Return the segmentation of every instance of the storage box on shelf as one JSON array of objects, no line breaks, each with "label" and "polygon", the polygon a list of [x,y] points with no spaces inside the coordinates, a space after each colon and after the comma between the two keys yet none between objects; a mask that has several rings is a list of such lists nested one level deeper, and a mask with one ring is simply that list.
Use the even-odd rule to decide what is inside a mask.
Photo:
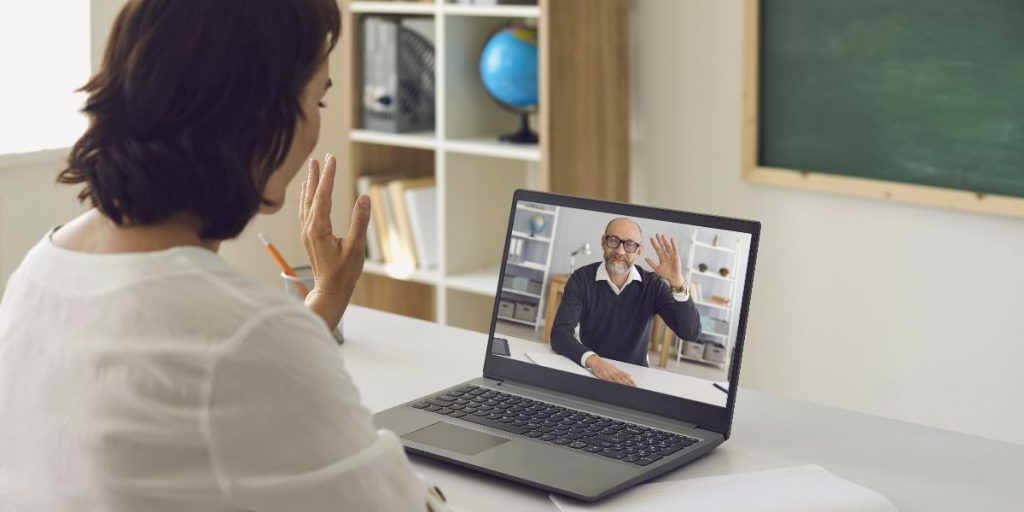
[{"label": "storage box on shelf", "polygon": [[[355,192],[358,178],[399,173],[414,177],[433,176],[436,183],[436,268],[400,268],[380,262],[369,262],[352,302],[472,329],[486,330],[493,310],[512,192],[519,187],[622,201],[629,201],[629,168],[628,85],[630,25],[628,0],[541,0],[534,5],[473,5],[439,0],[431,2],[358,2],[341,0],[344,28],[340,45],[342,68],[331,71],[342,90],[346,139],[339,169],[340,189]],[[360,120],[362,97],[359,19],[378,14],[434,18],[435,129],[410,133],[386,133],[365,129]],[[498,142],[498,135],[516,131],[520,117],[496,103],[485,91],[479,77],[479,59],[485,41],[500,27],[512,21],[538,27],[540,106],[529,122],[540,139],[539,144],[515,145]],[[514,303],[499,316],[516,320],[523,329],[533,329],[544,315],[543,298],[547,283],[546,262],[521,261],[515,275],[527,277],[525,288],[505,290],[524,306],[519,313]],[[552,244],[550,239],[517,229],[515,237],[528,239],[531,248]]]}]

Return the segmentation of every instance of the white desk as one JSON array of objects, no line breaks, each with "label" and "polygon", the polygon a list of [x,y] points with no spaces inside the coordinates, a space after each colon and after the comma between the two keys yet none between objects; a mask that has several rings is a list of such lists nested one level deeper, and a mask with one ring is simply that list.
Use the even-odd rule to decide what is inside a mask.
[{"label": "white desk", "polygon": [[[726,406],[727,394],[714,386],[712,381],[675,373],[663,369],[646,367],[609,359],[608,361],[623,371],[631,375],[638,387],[665,394],[683,397],[722,407]],[[508,341],[511,358],[531,364],[537,364],[593,377],[591,373],[574,362],[556,353],[546,344],[503,335],[495,335]],[[540,354],[546,356],[556,356],[552,358],[556,364],[544,364],[530,359],[527,353]]]},{"label": "white desk", "polygon": [[[890,499],[903,512],[1024,511],[1024,447],[768,395],[740,388],[732,438],[708,456],[663,477],[662,481],[758,470],[810,463],[820,464],[837,475],[876,490]],[[481,375],[487,335],[352,306],[344,317],[345,344],[340,349],[364,401],[375,412]],[[413,455],[414,466],[444,489],[452,504],[479,512],[557,510],[543,492]]]}]

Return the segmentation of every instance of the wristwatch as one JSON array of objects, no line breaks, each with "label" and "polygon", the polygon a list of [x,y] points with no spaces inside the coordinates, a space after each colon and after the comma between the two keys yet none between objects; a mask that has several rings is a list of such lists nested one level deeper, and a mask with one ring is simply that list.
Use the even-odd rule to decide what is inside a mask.
[{"label": "wristwatch", "polygon": [[679,293],[686,293],[687,289],[687,284],[684,280],[684,282],[681,286],[677,287],[671,287],[671,285],[670,285],[672,293],[678,294]]}]

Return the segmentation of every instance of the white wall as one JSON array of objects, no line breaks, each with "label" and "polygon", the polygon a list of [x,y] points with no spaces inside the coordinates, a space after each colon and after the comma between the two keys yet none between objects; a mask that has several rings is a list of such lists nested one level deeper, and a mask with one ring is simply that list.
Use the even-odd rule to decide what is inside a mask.
[{"label": "white wall", "polygon": [[1024,444],[1024,409],[1019,405],[1024,394],[1024,340],[1019,313],[1024,301],[1024,220],[750,185],[741,180],[742,1],[738,0],[635,0],[633,58],[634,200],[639,203],[761,220],[763,226],[741,382],[741,386],[869,413]]},{"label": "white wall", "polygon": [[[54,183],[57,173],[63,168],[66,149],[18,156],[0,155],[0,294],[9,277],[29,249],[52,227],[70,220],[86,209],[74,200],[77,189]],[[283,209],[275,215],[259,215],[237,239],[223,243],[219,253],[235,266],[276,286],[281,284],[277,276],[280,271],[256,237],[256,233],[263,230],[270,236],[285,257],[296,267],[307,262],[300,240],[297,216],[298,187],[303,175],[299,174],[292,183]],[[110,27],[125,0],[92,0],[91,9],[93,71],[97,69],[103,53]],[[322,160],[326,151],[337,151],[335,141],[340,141],[340,87],[333,87],[325,99],[329,106],[325,111],[320,141],[312,156]],[[342,234],[347,230],[347,221],[352,203],[348,190],[340,184],[335,190],[335,210],[333,214],[337,233]],[[340,69],[340,52],[333,52],[331,60],[332,70]],[[340,82],[339,77],[333,72],[335,82]]]}]

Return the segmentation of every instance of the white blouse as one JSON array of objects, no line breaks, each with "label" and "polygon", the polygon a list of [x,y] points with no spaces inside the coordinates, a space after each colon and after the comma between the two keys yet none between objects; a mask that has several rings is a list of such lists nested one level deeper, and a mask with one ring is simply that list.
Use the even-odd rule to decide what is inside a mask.
[{"label": "white blouse", "polygon": [[427,485],[413,470],[395,434],[375,430],[323,321],[296,299],[239,272],[213,252],[195,246],[152,252],[96,255],[71,251],[56,246],[48,235],[31,250],[7,284],[0,306],[0,512],[17,511],[291,511],[426,510]]}]

